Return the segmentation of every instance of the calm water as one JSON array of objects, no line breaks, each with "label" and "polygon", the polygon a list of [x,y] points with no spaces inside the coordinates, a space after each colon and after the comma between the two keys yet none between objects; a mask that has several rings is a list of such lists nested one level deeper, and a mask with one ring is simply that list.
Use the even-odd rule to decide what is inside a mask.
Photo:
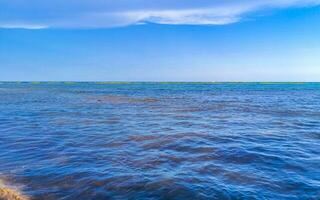
[{"label": "calm water", "polygon": [[58,199],[64,200],[75,199],[79,200],[102,199],[184,199],[320,199],[320,84],[196,84],[134,83],[128,84],[63,83],[1,83],[0,88],[0,179],[14,186],[33,199],[45,200]]}]

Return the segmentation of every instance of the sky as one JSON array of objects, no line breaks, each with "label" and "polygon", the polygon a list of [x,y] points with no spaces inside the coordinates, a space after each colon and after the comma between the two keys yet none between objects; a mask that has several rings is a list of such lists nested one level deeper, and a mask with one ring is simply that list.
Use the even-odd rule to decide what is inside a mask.
[{"label": "sky", "polygon": [[55,0],[0,0],[0,81],[7,81],[300,81],[320,81],[320,0],[163,0]]}]

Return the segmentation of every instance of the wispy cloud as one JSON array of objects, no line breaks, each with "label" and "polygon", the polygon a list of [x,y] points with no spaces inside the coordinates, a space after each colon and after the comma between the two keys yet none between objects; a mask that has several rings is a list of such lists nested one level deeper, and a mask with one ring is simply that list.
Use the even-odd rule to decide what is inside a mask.
[{"label": "wispy cloud", "polygon": [[248,13],[259,11],[266,9],[283,9],[291,7],[310,6],[320,5],[320,0],[116,0],[51,0],[0,0],[0,28],[24,28],[28,29],[51,28],[98,28],[122,26],[145,23],[172,24],[213,25],[218,25],[234,23],[239,21],[245,17]]},{"label": "wispy cloud", "polygon": [[4,24],[6,23],[0,25],[1,28],[12,29],[44,29],[49,27],[44,25],[30,24],[25,23],[21,24],[14,24],[16,23],[8,24]]}]

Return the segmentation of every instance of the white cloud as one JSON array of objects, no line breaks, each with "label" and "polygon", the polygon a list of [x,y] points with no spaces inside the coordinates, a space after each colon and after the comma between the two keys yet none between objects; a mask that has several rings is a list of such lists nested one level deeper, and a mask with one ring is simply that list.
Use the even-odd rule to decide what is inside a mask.
[{"label": "white cloud", "polygon": [[49,28],[49,27],[44,25],[28,24],[17,24],[11,23],[13,24],[1,24],[0,26],[1,28],[12,29],[42,29]]},{"label": "white cloud", "polygon": [[292,7],[297,6],[314,6],[320,4],[320,0],[115,0],[37,0],[0,0],[0,27],[5,28],[25,28],[29,29],[48,28],[99,28],[121,26],[136,24],[150,23],[167,24],[218,25],[234,23],[240,21],[247,14],[265,9],[275,9]]}]

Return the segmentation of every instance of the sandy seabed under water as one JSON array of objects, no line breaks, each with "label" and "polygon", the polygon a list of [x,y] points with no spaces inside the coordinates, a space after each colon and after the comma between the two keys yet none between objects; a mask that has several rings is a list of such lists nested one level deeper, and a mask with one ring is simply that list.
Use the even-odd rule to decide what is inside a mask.
[{"label": "sandy seabed under water", "polygon": [[30,200],[27,196],[23,195],[19,190],[13,187],[11,187],[4,183],[4,181],[0,180],[0,200]]}]

